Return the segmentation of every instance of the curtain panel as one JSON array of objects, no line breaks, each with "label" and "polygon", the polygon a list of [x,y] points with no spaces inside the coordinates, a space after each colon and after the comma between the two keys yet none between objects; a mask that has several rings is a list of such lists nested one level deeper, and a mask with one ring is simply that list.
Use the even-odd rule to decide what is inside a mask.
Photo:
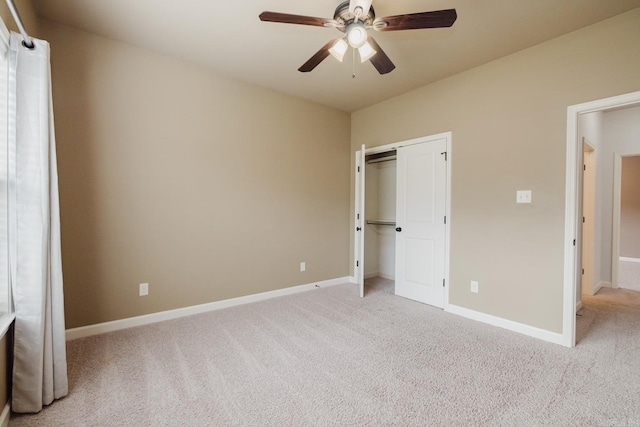
[{"label": "curtain panel", "polygon": [[24,413],[37,412],[57,398],[64,397],[68,393],[64,315],[57,167],[51,92],[50,55],[49,43],[34,38],[35,49],[24,48],[20,34],[12,33],[10,38],[9,67],[8,167],[9,171],[9,242],[10,276],[15,314],[12,403],[12,411]]}]

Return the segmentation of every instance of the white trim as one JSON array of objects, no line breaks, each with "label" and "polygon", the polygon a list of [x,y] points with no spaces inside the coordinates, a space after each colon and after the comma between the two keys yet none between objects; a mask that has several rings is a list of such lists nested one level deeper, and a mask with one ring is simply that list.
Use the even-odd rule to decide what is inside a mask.
[{"label": "white trim", "polygon": [[618,288],[619,276],[619,268],[618,264],[619,254],[620,221],[621,209],[621,181],[622,159],[621,155],[618,153],[614,153],[614,175],[613,204],[612,208],[613,212],[612,217],[612,226],[611,257],[611,282],[613,288]]},{"label": "white trim", "polygon": [[564,345],[564,339],[563,334],[556,333],[542,329],[505,319],[476,311],[455,305],[449,304],[445,311],[473,320],[512,331],[553,343]]},{"label": "white trim", "polygon": [[160,322],[213,311],[255,302],[262,301],[276,297],[299,293],[311,290],[317,287],[326,287],[349,283],[355,283],[355,278],[351,276],[347,276],[313,283],[296,286],[219,301],[149,314],[70,329],[66,329],[66,339],[67,341],[114,331]]},{"label": "white trim", "polygon": [[443,308],[446,309],[449,305],[449,298],[450,288],[449,284],[450,272],[450,237],[451,211],[452,171],[452,161],[453,157],[452,152],[452,132],[448,132],[441,134],[446,138],[447,144],[447,166],[445,212],[446,219],[445,230],[445,267],[444,271],[445,281],[445,296],[443,304]]},{"label": "white trim", "polygon": [[566,165],[565,218],[564,270],[563,301],[563,340],[562,345],[569,347],[575,347],[575,315],[574,317],[577,283],[576,266],[577,260],[576,223],[578,197],[577,190],[577,166],[578,156],[577,151],[579,130],[578,129],[578,118],[579,110],[574,107],[568,107],[567,130]]},{"label": "white trim", "polygon": [[640,263],[640,258],[624,257],[619,257],[619,261],[629,262]]},{"label": "white trim", "polygon": [[602,288],[612,288],[612,283],[604,281],[601,281],[597,283],[593,293],[592,295],[596,295]]},{"label": "white trim", "polygon": [[[576,247],[573,242],[578,239],[577,228],[579,221],[577,216],[578,208],[578,149],[582,150],[582,141],[578,140],[579,131],[578,127],[580,115],[593,112],[640,104],[640,91],[571,106],[567,108],[566,178],[565,199],[565,229],[563,291],[563,323],[562,344],[568,347],[575,347],[575,329],[576,325],[575,312],[577,273],[577,267],[578,263]],[[576,245],[581,245],[582,241],[576,241]]]},{"label": "white trim", "polygon": [[356,228],[361,230],[354,233],[355,237],[355,242],[358,254],[355,261],[355,274],[359,288],[359,294],[362,299],[364,297],[365,261],[365,250],[366,210],[366,193],[365,189],[366,185],[366,167],[365,144],[362,144],[361,149],[358,153],[356,161],[357,168],[356,173],[356,196],[358,196],[356,202]]},{"label": "white trim", "polygon": [[364,261],[362,266],[359,265],[360,258],[365,259],[360,253],[360,237],[356,228],[360,226],[360,221],[358,218],[358,214],[365,215],[360,212],[359,196],[360,176],[358,170],[360,166],[362,155],[361,150],[355,151],[354,182],[354,199],[353,225],[353,255],[352,264],[354,277],[359,285],[358,279],[362,273],[364,275]]},{"label": "white trim", "polygon": [[369,279],[378,277],[389,280],[395,281],[395,277],[387,274],[385,274],[378,272],[373,272],[375,273],[370,273],[365,275],[364,277],[365,279]]},{"label": "white trim", "polygon": [[452,131],[416,138],[409,140],[392,143],[380,146],[373,147],[365,149],[365,155],[380,153],[388,151],[395,150],[400,147],[403,147],[422,143],[429,142],[441,139],[447,139],[448,142],[451,142],[452,136]]},{"label": "white trim", "polygon": [[3,409],[1,414],[0,415],[0,427],[7,427],[9,426],[10,416],[10,402],[8,401]]}]

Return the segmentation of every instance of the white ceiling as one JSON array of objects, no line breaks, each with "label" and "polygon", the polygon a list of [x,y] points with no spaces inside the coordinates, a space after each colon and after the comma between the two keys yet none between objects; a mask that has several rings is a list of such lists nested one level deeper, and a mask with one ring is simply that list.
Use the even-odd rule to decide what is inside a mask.
[{"label": "white ceiling", "polygon": [[33,0],[39,16],[83,30],[205,66],[221,74],[350,112],[367,106],[616,15],[640,6],[640,0],[373,0],[377,17],[442,9],[455,8],[459,17],[452,28],[416,30],[378,33],[374,37],[398,68],[386,75],[379,75],[370,63],[355,64],[356,78],[352,78],[352,62],[349,53],[342,64],[330,56],[311,73],[301,73],[296,70],[328,41],[341,35],[337,29],[263,22],[257,16],[264,10],[327,18],[331,18],[340,0],[251,0],[247,1],[163,0]]}]

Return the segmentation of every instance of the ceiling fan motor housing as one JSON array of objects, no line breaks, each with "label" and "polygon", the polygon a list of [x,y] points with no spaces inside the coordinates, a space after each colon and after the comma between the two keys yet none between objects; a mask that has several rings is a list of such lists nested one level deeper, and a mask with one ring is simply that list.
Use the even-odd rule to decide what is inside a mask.
[{"label": "ceiling fan motor housing", "polygon": [[[347,28],[351,24],[356,20],[356,16],[350,11],[350,1],[345,1],[336,8],[334,16],[334,20],[339,24],[337,27],[340,31],[346,32]],[[372,26],[375,19],[375,13],[374,8],[370,6],[366,15],[358,17],[358,22],[360,22],[365,26]]]},{"label": "ceiling fan motor housing", "polygon": [[350,3],[349,10],[352,15],[360,17],[361,16],[365,16],[368,12],[371,6],[372,0],[351,0]]}]

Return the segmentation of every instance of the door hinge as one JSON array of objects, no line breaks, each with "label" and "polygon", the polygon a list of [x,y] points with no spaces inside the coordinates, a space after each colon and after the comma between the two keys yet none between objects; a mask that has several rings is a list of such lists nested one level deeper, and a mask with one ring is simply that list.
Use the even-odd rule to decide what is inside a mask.
[{"label": "door hinge", "polygon": [[448,217],[444,216],[444,224],[447,224],[447,218]]},{"label": "door hinge", "polygon": [[586,165],[583,165],[583,171],[586,171]]},{"label": "door hinge", "polygon": [[443,279],[443,287],[445,287],[445,279]]},{"label": "door hinge", "polygon": [[356,261],[356,267],[359,267],[359,261]]},{"label": "door hinge", "polygon": [[357,167],[357,171],[359,174],[360,170],[360,166]]},{"label": "door hinge", "polygon": [[583,216],[582,220],[583,218],[583,224],[584,224],[586,220],[584,216]]},{"label": "door hinge", "polygon": [[358,212],[357,217],[358,221],[360,219],[360,215]]},{"label": "door hinge", "polygon": [[573,242],[573,246],[576,246],[576,239],[574,239]]},{"label": "door hinge", "polygon": [[445,161],[447,161],[448,153],[446,152],[442,152],[441,155],[444,155]]},{"label": "door hinge", "polygon": [[585,272],[583,268],[582,270],[582,274],[583,276]]}]

